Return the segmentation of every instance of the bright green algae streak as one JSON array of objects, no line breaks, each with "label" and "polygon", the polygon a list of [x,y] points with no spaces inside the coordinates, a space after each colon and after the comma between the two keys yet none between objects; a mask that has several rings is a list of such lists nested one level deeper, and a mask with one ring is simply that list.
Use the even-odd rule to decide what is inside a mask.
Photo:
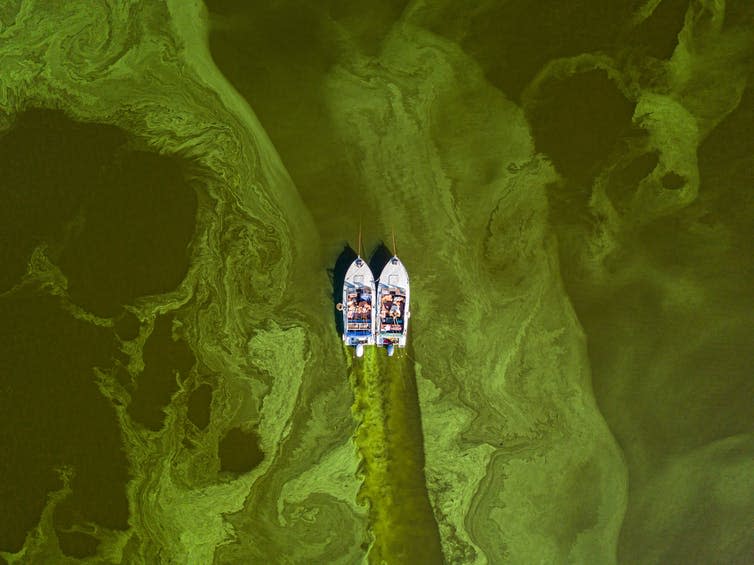
[{"label": "bright green algae streak", "polygon": [[[456,1],[323,2],[139,1],[0,1],[0,312],[0,446],[12,465],[0,465],[0,562],[73,562],[85,556],[104,563],[438,563],[744,563],[754,554],[749,519],[754,511],[751,354],[753,264],[752,3],[663,0],[656,2],[481,1],[463,12]],[[372,349],[363,361],[346,358],[334,325],[329,270],[362,216],[367,248],[396,229],[401,257],[412,276],[411,356],[390,358]]]},{"label": "bright green algae streak", "polygon": [[[370,504],[370,524],[374,539],[369,555],[369,563],[436,563],[443,560],[436,523],[427,497],[423,468],[424,462],[420,419],[418,414],[415,379],[412,362],[404,351],[389,359],[383,349],[367,348],[363,358],[350,360],[349,377],[355,396],[353,411],[359,423],[356,430],[356,442],[364,461],[364,482],[359,495]],[[352,355],[352,348],[346,348],[347,355]]]}]

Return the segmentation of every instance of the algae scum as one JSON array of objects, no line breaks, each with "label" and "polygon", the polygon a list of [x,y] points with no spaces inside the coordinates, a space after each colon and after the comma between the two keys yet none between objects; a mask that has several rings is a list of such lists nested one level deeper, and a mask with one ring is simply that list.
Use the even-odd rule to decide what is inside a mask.
[{"label": "algae scum", "polygon": [[[752,563],[754,501],[754,136],[754,9],[746,2],[699,0],[482,1],[463,8],[451,1],[340,2],[187,0],[55,2],[0,0],[0,563]],[[373,348],[360,360],[341,345],[332,298],[338,259],[354,241],[360,218],[369,254],[395,229],[400,255],[413,281],[409,348],[392,358]]]}]

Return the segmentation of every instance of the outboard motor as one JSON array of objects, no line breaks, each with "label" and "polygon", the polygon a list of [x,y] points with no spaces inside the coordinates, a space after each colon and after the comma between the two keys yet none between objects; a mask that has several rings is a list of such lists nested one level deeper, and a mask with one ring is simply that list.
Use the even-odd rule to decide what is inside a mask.
[{"label": "outboard motor", "polygon": [[387,355],[389,356],[393,356],[394,352],[394,344],[390,343],[392,344],[387,345],[386,349],[387,351]]},{"label": "outboard motor", "polygon": [[358,343],[357,345],[356,343],[355,351],[356,357],[360,358],[363,357],[364,353],[364,346],[362,343]]}]

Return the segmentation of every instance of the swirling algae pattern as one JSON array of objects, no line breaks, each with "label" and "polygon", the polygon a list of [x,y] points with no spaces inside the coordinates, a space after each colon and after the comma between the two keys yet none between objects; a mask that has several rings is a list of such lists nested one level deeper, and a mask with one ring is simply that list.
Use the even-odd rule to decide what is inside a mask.
[{"label": "swirling algae pattern", "polygon": [[[711,481],[706,461],[719,459],[726,478],[709,497],[728,517],[751,508],[750,469],[751,436],[736,429],[656,465],[625,401],[632,396],[605,376],[660,370],[630,363],[618,347],[612,363],[594,346],[605,336],[625,336],[596,310],[611,311],[610,287],[627,288],[645,272],[663,295],[664,313],[701,303],[699,283],[633,257],[639,231],[693,207],[704,190],[698,148],[741,103],[751,76],[752,29],[726,20],[725,1],[689,1],[669,60],[629,52],[555,53],[528,79],[494,79],[495,51],[477,42],[473,26],[493,15],[501,3],[485,2],[455,18],[448,2],[409,1],[385,28],[376,51],[349,17],[322,16],[327,38],[339,47],[333,61],[313,85],[330,138],[301,130],[299,144],[341,149],[309,169],[284,164],[286,138],[274,145],[255,112],[255,99],[222,74],[209,51],[210,13],[198,0],[45,2],[28,0],[3,4],[0,14],[0,122],[5,130],[28,108],[58,108],[74,121],[118,126],[136,149],[184,159],[198,205],[187,273],[175,290],[137,298],[129,307],[141,324],[136,338],[120,343],[130,373],[142,370],[144,344],[160,317],[170,314],[202,370],[177,385],[160,430],[144,429],[127,409],[132,397],[112,371],[96,370],[96,385],[115,411],[129,467],[127,529],[93,528],[102,562],[271,563],[437,562],[460,563],[596,563],[673,561],[656,536],[682,536],[683,523],[667,515],[665,500],[696,502],[688,489]],[[379,350],[358,361],[342,348],[334,327],[328,273],[345,236],[355,231],[354,194],[373,231],[399,233],[400,254],[412,277],[412,346],[390,365]],[[627,128],[640,131],[569,176],[569,162],[546,144],[553,90],[573,78],[588,77],[615,95]],[[0,551],[7,562],[67,562],[56,541],[55,508],[72,493],[75,468],[60,466],[61,488],[48,496],[43,513],[19,552]],[[63,300],[70,315],[88,324],[111,328],[115,321],[72,302],[62,273],[40,246],[33,253],[26,279]],[[238,474],[219,472],[218,445],[231,427],[254,433],[262,456],[252,470]],[[186,432],[187,400],[201,373],[214,375],[210,422],[203,432]],[[327,206],[310,206],[321,170],[345,166],[359,190],[326,195]],[[629,194],[615,192],[616,179],[642,154],[657,159]],[[650,1],[627,9],[622,35],[644,27],[662,3]],[[732,532],[711,540],[735,559],[744,543],[732,519],[725,519]],[[221,29],[247,24],[216,17]]]}]

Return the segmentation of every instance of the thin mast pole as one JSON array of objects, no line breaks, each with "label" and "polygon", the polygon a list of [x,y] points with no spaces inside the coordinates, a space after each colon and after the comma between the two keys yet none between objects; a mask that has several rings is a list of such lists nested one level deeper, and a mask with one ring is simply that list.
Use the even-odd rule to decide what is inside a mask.
[{"label": "thin mast pole", "polygon": [[359,225],[358,242],[358,256],[362,255],[361,254],[361,243],[362,231],[361,220]]},{"label": "thin mast pole", "polygon": [[395,238],[394,228],[390,231],[392,231],[392,235],[393,249],[394,256],[397,256],[397,250]]}]

